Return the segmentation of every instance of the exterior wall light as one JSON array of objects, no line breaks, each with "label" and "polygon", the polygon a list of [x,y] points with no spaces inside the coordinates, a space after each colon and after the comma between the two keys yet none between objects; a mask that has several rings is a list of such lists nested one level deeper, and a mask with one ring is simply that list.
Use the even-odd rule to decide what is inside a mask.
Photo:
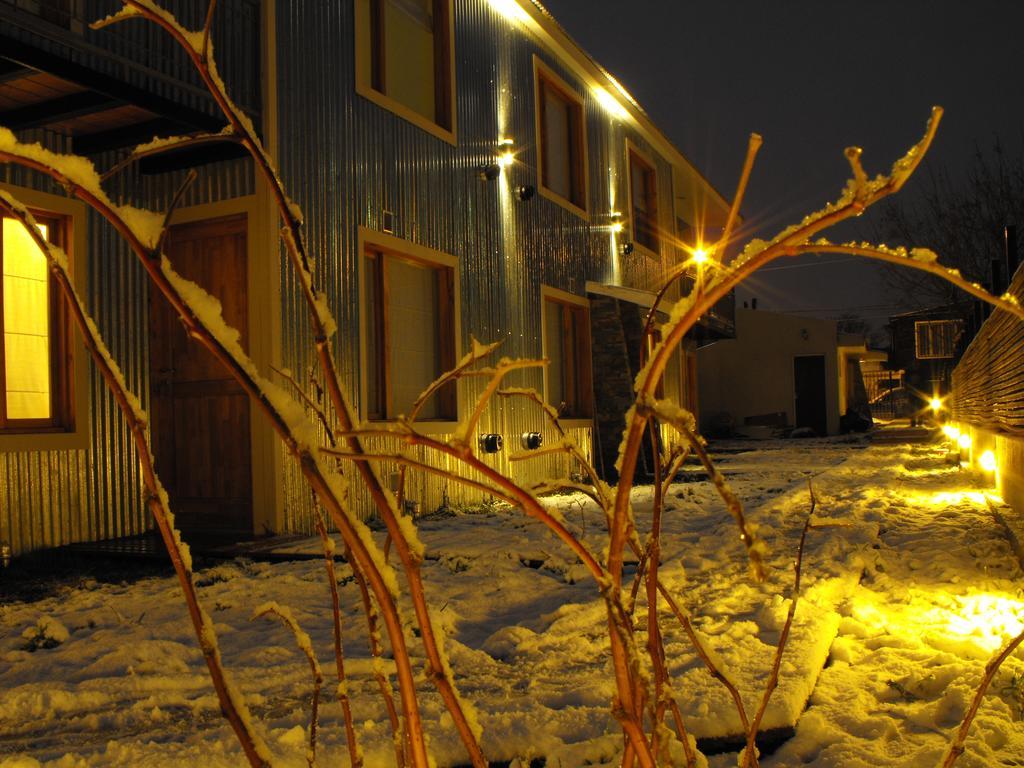
[{"label": "exterior wall light", "polygon": [[496,162],[484,164],[479,167],[479,172],[481,179],[488,181],[495,181],[501,174],[501,166]]},{"label": "exterior wall light", "polygon": [[524,450],[536,450],[540,448],[543,442],[543,437],[541,433],[537,432],[524,432],[521,436],[521,444]]},{"label": "exterior wall light", "polygon": [[621,244],[619,248],[620,254],[623,256],[627,256],[633,253],[634,249],[634,244],[628,241]]},{"label": "exterior wall light", "polygon": [[618,234],[624,230],[624,225],[621,213],[616,211],[611,214],[612,219],[611,230],[613,233]]},{"label": "exterior wall light", "polygon": [[929,403],[929,406],[934,414],[938,414],[942,409],[942,400],[937,397],[932,397]]},{"label": "exterior wall light", "polygon": [[958,443],[961,448],[965,450],[971,448],[972,440],[969,434],[965,433],[961,433],[958,438]]},{"label": "exterior wall light", "polygon": [[959,429],[951,425],[947,424],[942,427],[943,432],[950,440],[954,442],[958,441],[961,433],[960,433]]},{"label": "exterior wall light", "polygon": [[508,168],[513,164],[515,159],[513,151],[514,142],[510,139],[501,139],[498,144],[499,151],[497,160],[497,164],[502,168]]},{"label": "exterior wall light", "polygon": [[480,450],[485,453],[492,454],[500,452],[503,447],[503,440],[500,434],[489,433],[480,435],[479,440]]},{"label": "exterior wall light", "polygon": [[708,261],[709,256],[707,251],[703,248],[697,247],[692,253],[692,258],[693,262],[699,265],[702,265]]}]

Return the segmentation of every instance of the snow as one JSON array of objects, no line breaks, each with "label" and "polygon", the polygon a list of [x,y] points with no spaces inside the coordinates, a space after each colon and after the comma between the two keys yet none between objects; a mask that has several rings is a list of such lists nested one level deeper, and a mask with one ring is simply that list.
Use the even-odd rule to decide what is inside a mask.
[{"label": "snow", "polygon": [[[761,584],[750,580],[743,545],[715,488],[707,481],[676,482],[668,494],[660,574],[729,678],[739,686],[749,717],[756,711],[792,594],[796,544],[809,512],[807,479],[812,477],[817,506],[805,547],[801,593],[779,683],[765,716],[764,729],[796,723],[796,732],[762,766],[934,766],[975,691],[986,661],[1024,622],[1021,572],[1002,527],[993,520],[986,492],[945,459],[941,446],[873,446],[833,439],[726,445],[719,464],[768,544],[768,578]],[[545,756],[553,766],[614,765],[621,753],[622,737],[608,707],[616,689],[609,668],[606,607],[586,573],[542,525],[509,508],[489,508],[419,521],[427,596],[457,683],[492,761]],[[170,576],[113,584],[82,582],[34,602],[6,602],[0,611],[0,765],[239,765],[243,756],[218,706],[174,579]],[[321,659],[332,656],[332,619],[322,559],[274,565],[237,560],[196,572],[200,594],[220,639],[220,651],[278,765],[305,766],[310,704],[310,667],[295,652],[296,637],[282,624],[247,620],[265,602],[288,607]],[[375,663],[394,676],[393,662],[369,656],[358,588],[339,563],[348,692],[367,766],[389,766],[395,761],[388,719],[372,676]],[[737,717],[725,690],[702,666],[664,602],[660,609],[672,688],[694,737],[735,734]],[[987,694],[958,766],[1011,765],[1024,753],[1024,733],[1013,675],[1024,676],[1024,654],[1009,657]],[[464,752],[440,699],[427,680],[419,642],[410,637],[424,719],[438,766],[465,763]],[[580,493],[545,500],[591,548],[599,551],[606,536],[603,514]],[[321,701],[318,749],[321,764],[348,765],[340,702],[327,696]],[[62,643],[29,651],[25,634],[41,626],[66,628]],[[640,532],[650,525],[652,490],[638,487],[631,499]],[[710,768],[736,765],[736,752],[708,756]],[[642,589],[635,619],[642,647],[646,608]],[[319,538],[296,544],[303,553],[320,553]],[[627,563],[626,590],[634,574]]]}]

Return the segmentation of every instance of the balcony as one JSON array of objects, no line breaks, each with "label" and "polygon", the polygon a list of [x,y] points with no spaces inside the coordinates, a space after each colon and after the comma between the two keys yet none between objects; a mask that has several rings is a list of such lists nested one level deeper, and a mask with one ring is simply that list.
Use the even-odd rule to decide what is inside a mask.
[{"label": "balcony", "polygon": [[[731,291],[704,314],[688,335],[697,342],[699,347],[719,340],[735,338],[735,293]],[[688,295],[695,285],[695,275],[687,274],[680,279],[680,289],[682,295]]]},{"label": "balcony", "polygon": [[[105,29],[91,30],[88,22],[106,17],[120,7],[114,0],[0,0],[0,124],[17,131],[45,129],[70,138],[72,152],[89,155],[150,140],[153,136],[221,129],[224,121],[184,52],[159,28],[142,20],[129,20]],[[219,69],[239,105],[259,124],[261,104],[260,0],[224,0],[219,3],[211,37],[218,55]],[[175,11],[184,25],[201,28],[207,0],[190,0],[176,4]]]}]

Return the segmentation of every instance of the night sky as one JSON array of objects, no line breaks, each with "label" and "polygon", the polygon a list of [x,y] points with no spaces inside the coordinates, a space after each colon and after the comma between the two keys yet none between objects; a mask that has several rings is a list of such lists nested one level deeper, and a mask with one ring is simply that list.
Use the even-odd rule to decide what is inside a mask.
[{"label": "night sky", "polygon": [[[869,176],[884,170],[922,135],[931,105],[939,104],[947,110],[927,163],[956,171],[967,164],[977,143],[988,148],[996,135],[1016,147],[1024,134],[1024,3],[1017,0],[864,0],[855,3],[830,0],[724,0],[693,1],[540,0],[573,37],[624,85],[668,136],[729,200],[733,195],[750,131],[765,138],[742,211],[752,234],[766,238],[837,196],[849,173],[842,148],[861,145]],[[860,260],[835,255],[814,258],[816,265],[791,268],[797,261],[776,262],[736,292],[739,300],[758,295],[760,307],[828,317],[850,310],[880,325],[898,309],[875,277],[875,267]],[[869,239],[873,233],[869,214],[831,235],[833,239]],[[913,182],[900,194],[914,196]]]}]

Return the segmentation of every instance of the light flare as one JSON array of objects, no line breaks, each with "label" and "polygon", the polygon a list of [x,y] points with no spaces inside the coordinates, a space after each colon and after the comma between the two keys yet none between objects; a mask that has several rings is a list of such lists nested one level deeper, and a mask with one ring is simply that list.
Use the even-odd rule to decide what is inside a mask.
[{"label": "light flare", "polygon": [[980,456],[978,460],[979,466],[986,472],[991,473],[996,471],[998,464],[994,452],[991,450],[985,450]]},{"label": "light flare", "polygon": [[959,446],[963,449],[969,449],[972,444],[972,440],[970,435],[966,433],[961,433],[958,438],[958,442]]}]

